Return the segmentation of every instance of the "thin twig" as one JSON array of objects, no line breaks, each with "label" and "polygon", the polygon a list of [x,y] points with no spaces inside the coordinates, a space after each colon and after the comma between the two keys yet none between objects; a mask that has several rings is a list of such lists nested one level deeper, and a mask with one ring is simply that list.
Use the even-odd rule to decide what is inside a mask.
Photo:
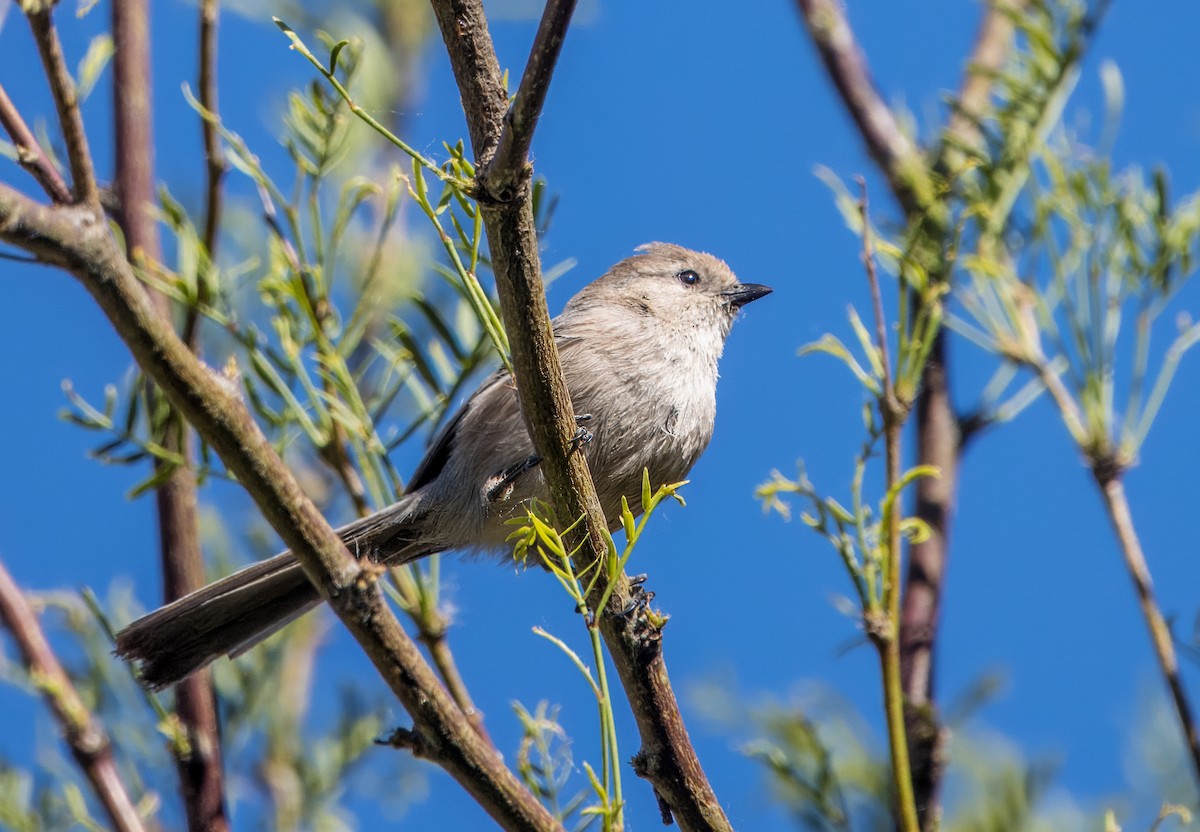
[{"label": "thin twig", "polygon": [[[332,425],[328,441],[316,449],[318,455],[340,481],[344,490],[349,497],[358,517],[366,517],[370,512],[370,505],[365,486],[346,449],[347,436],[345,428],[340,422],[335,421]],[[325,383],[325,392],[330,395],[334,395],[331,382],[327,379]]]},{"label": "thin twig", "polygon": [[[204,114],[200,119],[205,161],[205,190],[203,240],[209,269],[216,269],[218,238],[223,197],[222,181],[227,167],[220,145],[217,70],[217,37],[219,18],[219,0],[203,0],[200,5],[198,95]],[[184,341],[195,350],[198,344],[198,331],[201,318],[200,309],[210,301],[208,295],[211,282],[206,275],[200,275],[197,285],[196,303],[186,310],[182,330]]]},{"label": "thin twig", "polygon": [[1082,450],[1087,451],[1092,443],[1079,405],[1063,383],[1061,376],[1061,369],[1056,370],[1041,355],[1030,359],[1026,363],[1037,375],[1043,386],[1054,402],[1067,429],[1072,438]]},{"label": "thin twig", "polygon": [[53,4],[47,3],[33,4],[27,16],[55,104],[72,178],[73,191],[76,202],[91,205],[99,205],[99,194],[74,82],[63,53],[51,15]]},{"label": "thin twig", "polygon": [[1093,476],[1098,485],[1134,586],[1160,669],[1171,695],[1196,778],[1200,783],[1200,734],[1179,670],[1173,639],[1154,595],[1152,579],[1134,524],[1122,481],[1123,469],[1111,452],[1099,452],[1086,427],[1077,403],[1067,390],[1060,377],[1044,360],[1030,362],[1057,407],[1074,441],[1090,459]]},{"label": "thin twig", "polygon": [[881,292],[877,274],[872,241],[867,186],[864,177],[858,177],[857,181],[860,187],[860,195],[859,210],[863,226],[861,259],[867,275],[875,322],[877,347],[880,353],[880,361],[882,368],[883,388],[886,394],[892,391],[890,354]]},{"label": "thin twig", "polygon": [[576,0],[548,0],[516,96],[505,118],[495,153],[479,176],[485,191],[494,198],[507,202],[518,195],[521,182],[529,176],[528,158],[532,140],[545,100],[566,33],[576,5]]},{"label": "thin twig", "polygon": [[205,160],[205,215],[203,242],[211,260],[215,262],[223,194],[221,183],[227,167],[220,145],[218,120],[217,47],[219,16],[219,0],[202,0],[200,11],[200,56],[198,86],[198,98],[205,112],[213,114],[214,118],[200,118]]},{"label": "thin twig", "polygon": [[0,562],[0,619],[12,634],[31,679],[48,704],[76,761],[97,796],[114,828],[122,832],[144,832],[144,824],[118,772],[110,742],[101,724],[87,709],[54,653],[41,628],[33,609],[4,566]]},{"label": "thin twig", "polygon": [[[570,453],[576,425],[553,337],[541,276],[536,231],[527,181],[513,200],[499,202],[495,194],[483,193],[480,199],[506,328],[509,332],[521,408],[558,516],[584,518],[579,528],[582,561],[597,561],[607,553],[606,525],[583,453]],[[601,614],[600,626],[641,733],[642,748],[635,758],[635,772],[648,780],[684,830],[722,830],[731,828],[692,747],[667,675],[661,648],[661,630],[642,611],[629,615]],[[433,5],[459,88],[477,164],[481,168],[493,157],[503,129],[506,105],[500,71],[480,0],[434,0]],[[635,609],[628,579],[622,573],[611,589],[608,610]],[[517,181],[529,160],[511,159],[520,169],[490,171],[496,182]],[[540,42],[552,37],[561,41],[562,33],[540,31],[531,54],[544,52]],[[601,581],[597,581],[593,604],[610,589]],[[541,63],[543,74],[553,72],[553,60]],[[566,19],[559,14],[555,27],[565,27]],[[537,118],[525,118],[531,129]]]},{"label": "thin twig", "polygon": [[433,611],[413,619],[418,627],[419,638],[426,647],[433,662],[447,690],[461,711],[480,737],[489,743],[492,742],[483,721],[483,712],[477,708],[461,675],[445,635],[445,621],[439,613]]},{"label": "thin twig", "polygon": [[1135,527],[1119,469],[1110,465],[1093,465],[1093,474],[1101,490],[1107,512],[1115,530],[1129,573],[1134,583],[1142,613],[1150,633],[1153,648],[1179,720],[1195,777],[1200,783],[1200,733],[1180,674],[1172,636],[1154,595],[1152,579]]},{"label": "thin twig", "polygon": [[0,84],[0,123],[8,134],[16,149],[18,163],[29,172],[53,201],[62,204],[70,203],[72,196],[70,190],[57,170],[43,151],[32,132],[7,94],[2,84]]}]

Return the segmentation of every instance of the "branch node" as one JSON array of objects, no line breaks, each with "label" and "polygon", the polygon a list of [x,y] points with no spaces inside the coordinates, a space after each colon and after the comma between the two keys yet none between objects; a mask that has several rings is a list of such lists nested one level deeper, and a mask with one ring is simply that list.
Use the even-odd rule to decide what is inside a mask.
[{"label": "branch node", "polygon": [[375,745],[409,751],[414,758],[421,759],[435,759],[434,747],[419,730],[401,727],[397,727],[386,737],[379,738],[374,741]]},{"label": "branch node", "polygon": [[875,613],[868,613],[863,616],[863,625],[865,634],[870,641],[881,649],[892,641],[895,636],[895,628],[886,611],[880,611]]},{"label": "branch node", "polygon": [[1128,466],[1111,448],[1092,449],[1088,455],[1088,462],[1094,477],[1102,488],[1109,483],[1121,478]]},{"label": "branch node", "polygon": [[533,174],[532,164],[527,161],[516,169],[493,172],[490,166],[480,168],[476,177],[476,186],[474,196],[482,206],[497,207],[509,207],[519,204],[527,198]]}]

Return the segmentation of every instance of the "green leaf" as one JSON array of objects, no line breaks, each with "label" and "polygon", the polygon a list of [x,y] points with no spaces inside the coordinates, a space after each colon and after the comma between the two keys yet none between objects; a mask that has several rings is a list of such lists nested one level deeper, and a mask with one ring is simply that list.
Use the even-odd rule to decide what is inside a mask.
[{"label": "green leaf", "polygon": [[872,372],[876,378],[882,379],[884,375],[884,369],[882,361],[882,355],[878,346],[874,344],[871,336],[856,310],[853,306],[848,306],[848,315],[851,325],[870,364]]},{"label": "green leaf", "polygon": [[830,334],[825,334],[819,341],[803,346],[798,353],[803,356],[813,353],[825,353],[841,360],[872,395],[878,396],[882,394],[882,385],[881,380],[867,373],[845,346],[841,340]]},{"label": "green leaf", "polygon": [[343,49],[349,44],[349,40],[340,40],[333,46],[331,50],[328,68],[329,74],[333,75],[337,69],[339,56]]},{"label": "green leaf", "polygon": [[98,35],[92,39],[86,52],[78,67],[77,93],[80,101],[86,100],[109,62],[114,52],[114,46],[112,38],[108,33]]}]

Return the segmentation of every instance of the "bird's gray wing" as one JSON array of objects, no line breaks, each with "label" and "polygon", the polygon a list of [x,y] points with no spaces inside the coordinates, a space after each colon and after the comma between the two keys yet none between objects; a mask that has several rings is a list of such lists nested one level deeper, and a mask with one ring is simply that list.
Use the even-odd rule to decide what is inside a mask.
[{"label": "bird's gray wing", "polygon": [[455,444],[455,436],[469,410],[477,405],[499,386],[506,386],[511,382],[507,370],[501,369],[489,376],[475,391],[437,434],[410,479],[406,491],[411,493],[431,483],[441,473],[449,459]]},{"label": "bird's gray wing", "polygon": [[[489,420],[495,425],[512,423],[501,416],[510,408],[519,407],[511,377],[506,370],[500,369],[487,378],[438,433],[412,475],[406,490],[411,493],[433,482],[444,469],[456,445],[456,438],[468,414],[477,410],[489,414]],[[578,348],[581,338],[569,336],[556,337],[556,343],[564,362],[569,361],[571,353]],[[529,441],[524,437],[516,438],[516,444],[523,445]]]}]

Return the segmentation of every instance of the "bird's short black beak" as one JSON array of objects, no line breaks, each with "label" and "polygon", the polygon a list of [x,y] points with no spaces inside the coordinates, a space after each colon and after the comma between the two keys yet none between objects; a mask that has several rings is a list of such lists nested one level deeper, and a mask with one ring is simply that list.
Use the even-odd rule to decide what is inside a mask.
[{"label": "bird's short black beak", "polygon": [[721,292],[722,296],[727,299],[734,308],[740,308],[772,292],[772,288],[759,284],[739,284]]}]

